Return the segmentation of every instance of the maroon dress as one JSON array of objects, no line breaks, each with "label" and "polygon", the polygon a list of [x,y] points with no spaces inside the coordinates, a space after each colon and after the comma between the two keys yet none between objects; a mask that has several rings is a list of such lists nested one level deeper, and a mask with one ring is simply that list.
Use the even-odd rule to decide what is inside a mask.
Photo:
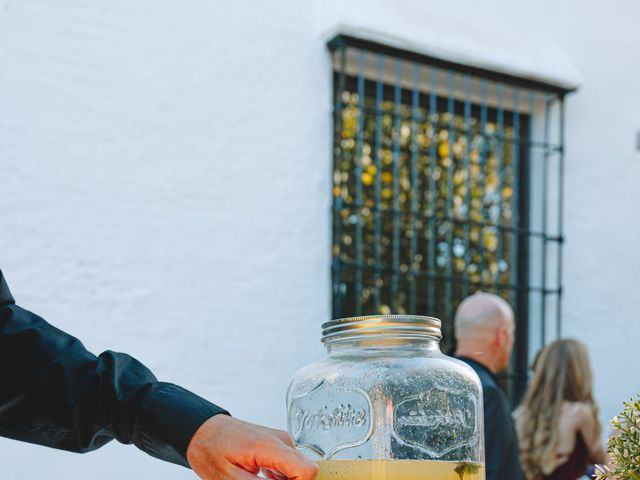
[{"label": "maroon dress", "polygon": [[559,466],[548,476],[543,476],[544,480],[576,480],[585,475],[589,453],[586,445],[580,434],[578,433],[575,446],[567,461]]}]

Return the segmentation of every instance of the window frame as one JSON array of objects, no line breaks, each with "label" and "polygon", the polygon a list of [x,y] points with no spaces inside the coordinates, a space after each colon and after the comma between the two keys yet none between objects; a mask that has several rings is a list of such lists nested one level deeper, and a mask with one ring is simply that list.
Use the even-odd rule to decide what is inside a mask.
[{"label": "window frame", "polygon": [[[335,71],[335,61],[331,62],[334,69],[334,85],[333,92],[345,90],[346,82],[354,81],[346,71],[346,49],[381,55],[391,58],[470,76],[538,93],[545,96],[544,146],[543,153],[544,190],[542,197],[544,213],[541,231],[533,232],[530,225],[532,204],[530,178],[538,173],[538,169],[532,169],[531,151],[533,142],[532,135],[518,146],[518,158],[521,163],[517,178],[519,219],[517,247],[517,275],[515,287],[518,300],[514,308],[517,321],[516,342],[512,359],[512,373],[505,377],[505,387],[513,401],[517,402],[524,392],[529,372],[529,363],[534,352],[530,336],[532,328],[540,329],[541,345],[548,339],[547,324],[547,296],[553,295],[557,297],[555,318],[556,336],[561,335],[562,290],[563,200],[564,168],[564,98],[572,90],[532,79],[523,78],[474,66],[466,65],[345,34],[338,34],[328,42],[328,47],[333,56],[338,55],[339,72]],[[550,234],[547,223],[548,193],[547,179],[549,160],[553,155],[557,155],[558,172],[557,217],[557,229],[555,234]],[[530,267],[532,236],[540,236],[542,243],[542,280],[535,284]],[[549,104],[556,102],[558,109],[558,147],[552,151],[548,137],[549,119]],[[556,244],[559,249],[555,259],[556,287],[551,289],[547,284],[548,244]],[[532,301],[532,292],[541,294],[540,319],[532,324],[530,318],[533,310],[537,308]],[[336,308],[337,285],[335,275],[335,255],[332,266],[334,318],[338,312]],[[530,131],[534,122],[533,117],[519,126]],[[336,147],[335,131],[341,118],[334,116],[334,147]],[[462,101],[457,98],[455,111],[462,111]],[[339,113],[339,99],[335,99],[335,115]],[[448,100],[438,95],[439,102]],[[537,116],[532,107],[530,114]],[[386,84],[384,88],[396,88]],[[472,108],[479,107],[472,102]]]}]

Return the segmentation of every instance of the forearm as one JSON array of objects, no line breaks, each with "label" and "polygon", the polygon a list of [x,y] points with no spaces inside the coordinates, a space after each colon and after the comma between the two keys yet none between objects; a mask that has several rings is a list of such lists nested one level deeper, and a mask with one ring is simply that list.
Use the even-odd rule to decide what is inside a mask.
[{"label": "forearm", "polygon": [[580,412],[579,421],[578,432],[581,436],[588,449],[589,455],[589,461],[595,464],[605,464],[610,461],[609,457],[603,446],[600,430],[598,426],[598,419],[594,405],[589,405],[582,408]]},{"label": "forearm", "polygon": [[149,454],[165,460],[187,466],[186,451],[190,439],[200,425],[211,416],[225,411],[201,398],[175,385],[159,382],[145,366],[128,355],[112,352],[106,352],[97,357],[86,350],[80,341],[53,327],[39,317],[10,303],[0,308],[0,431],[0,435],[71,451],[84,452],[98,448],[114,438],[123,443],[133,443]]},{"label": "forearm", "polygon": [[606,451],[603,447],[600,439],[598,438],[596,442],[593,444],[589,450],[590,456],[590,463],[601,465],[608,464],[610,461],[610,457]]}]

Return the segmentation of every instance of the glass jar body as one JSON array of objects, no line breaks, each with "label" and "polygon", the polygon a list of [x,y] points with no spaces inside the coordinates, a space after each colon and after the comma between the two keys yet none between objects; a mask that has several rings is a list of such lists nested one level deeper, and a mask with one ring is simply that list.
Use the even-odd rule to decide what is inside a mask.
[{"label": "glass jar body", "polygon": [[[301,369],[295,374],[287,393],[288,428],[298,447],[321,464],[321,478],[357,479],[362,478],[394,478],[411,479],[413,470],[418,478],[478,480],[484,478],[482,394],[479,378],[469,366],[440,352],[437,338],[383,333],[364,337],[338,339],[327,343],[328,356]],[[451,473],[439,475],[437,469]],[[363,470],[362,475],[357,474],[358,469]]]}]

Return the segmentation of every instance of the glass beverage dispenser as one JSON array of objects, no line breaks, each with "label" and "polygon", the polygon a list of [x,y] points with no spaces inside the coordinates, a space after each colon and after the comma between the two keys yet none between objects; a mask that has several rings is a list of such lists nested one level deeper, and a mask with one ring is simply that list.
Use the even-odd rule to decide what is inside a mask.
[{"label": "glass beverage dispenser", "polygon": [[288,428],[298,447],[310,457],[318,461],[320,468],[319,480],[484,480],[482,394],[480,382],[474,371],[464,363],[442,354],[439,348],[441,321],[431,317],[404,315],[388,315],[340,319],[328,322],[322,326],[322,340],[327,350],[326,357],[301,369],[295,374],[287,393]]}]

